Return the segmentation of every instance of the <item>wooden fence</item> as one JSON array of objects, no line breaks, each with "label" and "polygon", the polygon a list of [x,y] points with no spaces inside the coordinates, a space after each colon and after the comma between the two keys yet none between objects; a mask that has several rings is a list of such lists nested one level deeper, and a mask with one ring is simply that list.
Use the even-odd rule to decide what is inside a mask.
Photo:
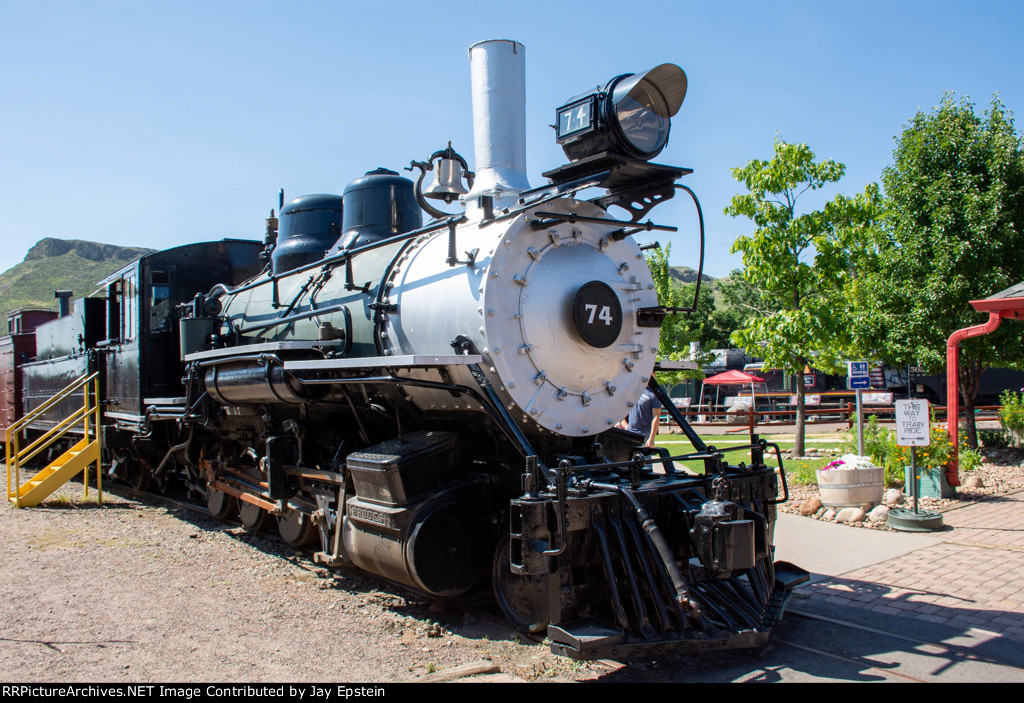
[{"label": "wooden fence", "polygon": [[[757,427],[791,425],[795,424],[797,411],[793,409],[779,410],[754,409],[748,405],[731,410],[713,410],[707,407],[679,408],[680,412],[691,425],[702,427],[719,427],[728,432],[738,432],[748,428],[751,432]],[[847,401],[838,405],[809,407],[805,409],[806,425],[845,423],[851,429],[856,422],[856,406],[854,402]],[[863,407],[863,416],[876,415],[881,422],[894,421],[895,405],[872,405]],[[975,420],[989,420],[998,419],[1000,406],[975,406]],[[947,410],[945,406],[932,405],[936,420],[945,423]],[[662,427],[675,426],[674,421],[663,408],[660,415]],[[966,417],[961,406],[960,418]]]}]

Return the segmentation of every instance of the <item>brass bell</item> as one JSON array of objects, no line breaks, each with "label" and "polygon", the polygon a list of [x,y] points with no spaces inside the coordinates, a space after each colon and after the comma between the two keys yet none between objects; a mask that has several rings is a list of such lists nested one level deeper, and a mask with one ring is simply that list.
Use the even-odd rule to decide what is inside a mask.
[{"label": "brass bell", "polygon": [[441,158],[438,162],[434,181],[423,194],[426,198],[442,200],[449,204],[460,196],[467,194],[468,190],[462,186],[463,174],[463,165],[455,158]]}]

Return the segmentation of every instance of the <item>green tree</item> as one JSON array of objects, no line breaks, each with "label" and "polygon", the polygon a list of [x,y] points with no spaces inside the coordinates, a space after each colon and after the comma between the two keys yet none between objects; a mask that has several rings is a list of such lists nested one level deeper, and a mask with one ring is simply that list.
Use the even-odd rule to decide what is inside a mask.
[{"label": "green tree", "polygon": [[[676,361],[690,359],[690,342],[701,342],[703,350],[695,360],[699,366],[708,362],[709,355],[704,346],[712,330],[708,323],[714,310],[713,292],[710,286],[702,284],[695,311],[691,313],[674,313],[667,315],[661,326],[658,355],[659,359]],[[694,304],[694,284],[683,284],[673,279],[669,264],[671,245],[648,251],[645,255],[653,277],[659,302],[668,307],[691,308]],[[699,371],[661,372],[658,377],[661,383],[670,386],[689,378],[702,378],[703,374]]]},{"label": "green tree", "polygon": [[710,322],[713,328],[711,347],[722,348],[731,345],[731,336],[733,332],[746,326],[749,320],[762,312],[760,305],[760,296],[756,288],[745,279],[741,269],[733,269],[728,276],[716,281],[716,306]]},{"label": "green tree", "polygon": [[732,335],[733,342],[765,358],[766,365],[796,374],[797,408],[794,454],[804,454],[805,394],[803,370],[813,359],[815,367],[834,372],[843,358],[850,339],[846,325],[846,285],[856,276],[854,253],[876,217],[879,198],[878,189],[873,183],[853,199],[839,196],[819,210],[799,213],[796,205],[802,195],[840,180],[846,166],[831,160],[816,162],[813,152],[804,144],[790,144],[776,137],[772,160],[752,160],[744,167],[731,170],[734,177],[746,187],[748,194],[734,196],[725,214],[750,218],[756,227],[753,235],[737,237],[731,251],[743,253],[743,278],[758,292],[758,303],[746,325]]},{"label": "green tree", "polygon": [[[945,344],[955,330],[984,322],[986,317],[970,308],[969,300],[988,297],[1024,279],[1024,168],[1021,138],[997,97],[980,117],[971,102],[947,94],[931,114],[917,113],[897,138],[893,163],[883,172],[886,217],[884,226],[876,231],[873,244],[863,255],[866,274],[858,284],[857,343],[893,366],[918,365],[928,374],[945,370]],[[1024,367],[1024,327],[1011,322],[990,335],[967,340],[961,346],[958,384],[966,412],[968,440],[973,448],[977,446],[973,409],[981,373],[993,365]]]}]

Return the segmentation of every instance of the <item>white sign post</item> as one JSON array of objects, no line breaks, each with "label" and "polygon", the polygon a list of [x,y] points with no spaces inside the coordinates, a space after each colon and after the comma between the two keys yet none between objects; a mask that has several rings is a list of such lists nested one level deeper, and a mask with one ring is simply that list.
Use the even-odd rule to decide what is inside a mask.
[{"label": "white sign post", "polygon": [[[928,446],[931,442],[931,421],[929,404],[927,400],[911,398],[907,400],[896,400],[895,405],[896,435],[897,445],[911,448],[911,458],[910,473],[907,482],[910,486],[913,503],[913,511],[895,507],[891,508],[886,517],[886,524],[897,530],[918,532],[939,530],[943,528],[942,514],[934,511],[920,511],[918,505],[918,495],[919,491],[916,461],[916,446]],[[910,382],[910,375],[908,366],[908,387],[913,393],[913,386]]]},{"label": "white sign post", "polygon": [[918,513],[918,480],[916,470],[916,446],[930,446],[930,410],[928,401],[921,399],[910,399],[908,400],[896,400],[895,405],[896,433],[898,446],[911,447],[910,485],[911,485],[914,512]]},{"label": "white sign post", "polygon": [[930,414],[929,401],[923,399],[895,400],[895,406],[897,445],[907,447],[926,446],[930,445]]}]

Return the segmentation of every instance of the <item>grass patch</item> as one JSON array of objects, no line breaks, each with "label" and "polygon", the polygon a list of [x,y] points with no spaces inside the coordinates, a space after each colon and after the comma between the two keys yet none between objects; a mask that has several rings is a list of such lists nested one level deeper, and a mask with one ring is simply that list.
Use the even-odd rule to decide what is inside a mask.
[{"label": "grass patch", "polygon": [[792,461],[786,466],[787,476],[790,481],[796,484],[803,485],[817,485],[816,471],[826,465],[831,459],[824,459],[820,461],[816,460],[798,460]]},{"label": "grass patch", "polygon": [[[795,460],[784,460],[784,467],[790,480],[796,483],[807,485],[816,484],[816,471],[834,460],[835,456],[823,455],[818,457]],[[829,434],[825,436],[808,436],[805,440],[805,447],[818,449],[824,452],[831,449],[836,456],[847,452],[848,438],[844,435]],[[705,443],[721,450],[750,444],[749,434],[710,435],[700,435]],[[695,451],[687,438],[681,435],[661,435],[657,444],[674,455],[688,454]],[[777,444],[781,452],[792,451],[795,442],[792,436],[760,435],[768,444]],[[749,462],[749,452],[737,451],[724,453],[729,463]],[[704,473],[704,461],[676,462],[695,473]],[[775,463],[773,448],[768,448],[764,461],[770,465]]]}]

